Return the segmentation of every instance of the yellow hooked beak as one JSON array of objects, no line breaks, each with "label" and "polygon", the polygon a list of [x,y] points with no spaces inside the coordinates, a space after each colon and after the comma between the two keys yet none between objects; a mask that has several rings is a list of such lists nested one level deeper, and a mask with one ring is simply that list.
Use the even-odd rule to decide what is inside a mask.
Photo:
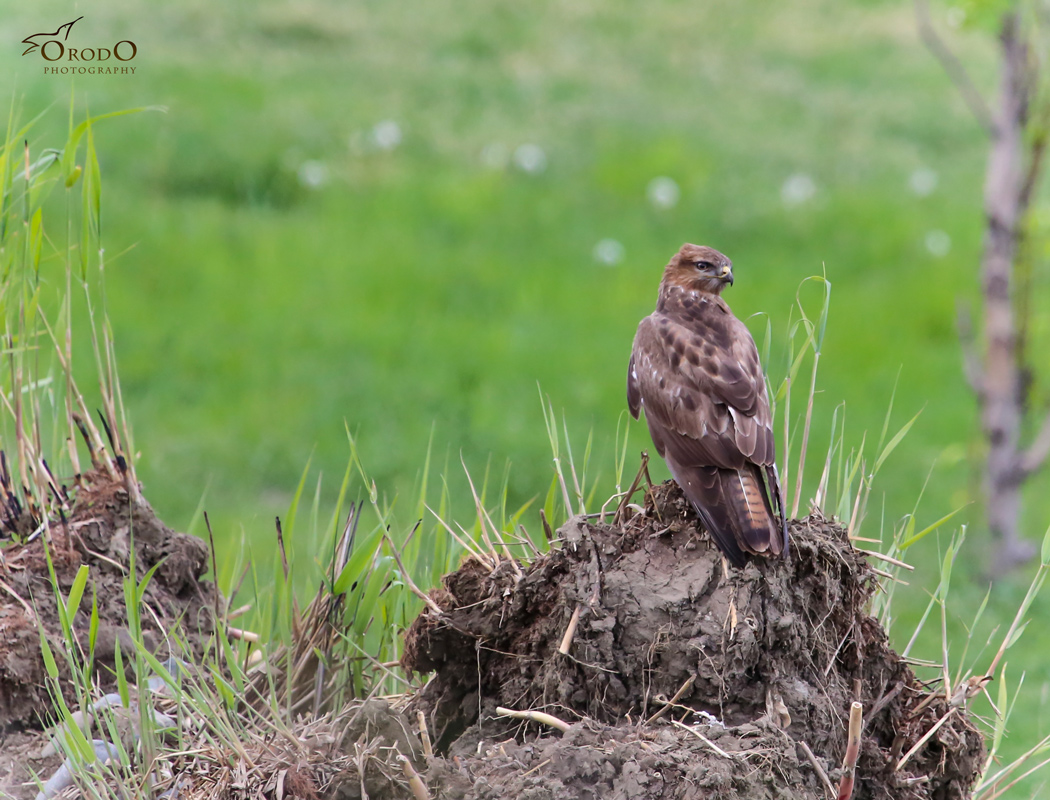
[{"label": "yellow hooked beak", "polygon": [[720,276],[722,280],[726,282],[732,287],[734,281],[732,272],[731,265],[727,264],[722,266]]}]

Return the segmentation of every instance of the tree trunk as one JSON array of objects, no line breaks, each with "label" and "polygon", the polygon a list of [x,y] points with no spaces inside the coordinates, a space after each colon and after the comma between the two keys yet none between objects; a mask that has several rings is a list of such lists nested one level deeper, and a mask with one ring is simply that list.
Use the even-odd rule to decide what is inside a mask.
[{"label": "tree trunk", "polygon": [[983,429],[989,446],[984,477],[987,522],[991,531],[1000,541],[996,571],[1004,571],[1029,559],[1034,553],[1034,545],[1020,537],[1020,489],[1025,476],[1019,442],[1023,403],[1017,332],[1012,299],[1012,277],[1022,213],[1024,127],[1026,121],[1029,89],[1026,71],[1027,49],[1019,30],[1018,13],[1012,11],[1003,16],[1001,35],[1002,70],[998,106],[994,111],[992,142],[985,184],[985,208],[987,227],[982,264],[982,284],[986,349],[979,390]]}]

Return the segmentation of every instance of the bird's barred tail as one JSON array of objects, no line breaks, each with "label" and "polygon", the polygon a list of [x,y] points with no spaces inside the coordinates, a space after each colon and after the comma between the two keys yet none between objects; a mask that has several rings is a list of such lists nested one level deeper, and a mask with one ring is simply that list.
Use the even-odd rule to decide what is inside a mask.
[{"label": "bird's barred tail", "polygon": [[[728,560],[739,568],[746,562],[746,554],[778,556],[787,548],[786,526],[782,532],[774,512],[758,465],[747,464],[741,470],[723,469],[715,467],[672,467],[672,474],[698,512],[702,522]],[[778,494],[777,505],[781,506],[778,486],[771,489]]]}]

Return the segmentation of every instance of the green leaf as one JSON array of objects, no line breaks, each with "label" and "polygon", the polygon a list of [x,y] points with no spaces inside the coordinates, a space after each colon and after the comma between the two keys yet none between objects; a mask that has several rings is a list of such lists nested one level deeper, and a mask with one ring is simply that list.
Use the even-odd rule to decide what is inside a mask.
[{"label": "green leaf", "polygon": [[219,635],[219,640],[227,666],[232,677],[237,695],[239,696],[243,693],[245,676],[235,650],[226,635]]},{"label": "green leaf", "polygon": [[66,612],[71,623],[78,610],[86,585],[89,572],[89,568],[86,564],[82,564],[79,568],[77,573],[71,586],[66,605]]},{"label": "green leaf", "polygon": [[180,688],[179,682],[167,669],[154,654],[149,651],[144,645],[137,643],[139,655],[143,658],[153,671],[157,675],[170,687],[176,691]]},{"label": "green leaf", "polygon": [[136,600],[138,604],[141,604],[146,591],[154,575],[161,565],[166,561],[166,556],[152,566],[146,573],[136,589]]},{"label": "green leaf", "polygon": [[372,619],[376,603],[387,582],[394,560],[391,556],[383,556],[376,561],[375,567],[371,570],[366,579],[365,590],[355,612],[353,630],[359,635],[365,631]]},{"label": "green leaf", "polygon": [[377,527],[366,539],[355,542],[355,546],[344,567],[337,578],[333,587],[333,594],[340,595],[346,593],[352,584],[360,579],[368,565],[372,560],[381,542],[382,529]]},{"label": "green leaf", "polygon": [[95,649],[100,621],[98,609],[97,596],[97,592],[93,586],[92,606],[89,624],[89,634],[88,638],[89,644],[89,657],[93,658]]},{"label": "green leaf", "polygon": [[[899,546],[902,550],[907,548],[919,541],[931,532],[938,528],[963,510],[967,506],[962,506],[939,519],[931,525],[912,535],[908,535]],[[909,528],[914,529],[914,516],[909,521]]]},{"label": "green leaf", "polygon": [[[152,111],[164,113],[168,110],[165,106],[153,105],[120,110],[87,118],[73,129],[64,147],[61,159],[62,172],[68,182],[75,169],[75,159],[80,140],[91,125],[103,120],[143,112]],[[23,138],[25,133],[21,133],[16,140]],[[24,131],[28,131],[28,127]]]},{"label": "green leaf", "polygon": [[125,672],[121,648],[118,637],[114,644],[114,655],[115,669],[118,692],[121,698],[122,704],[125,708],[130,707],[130,695],[129,686]]},{"label": "green leaf", "polygon": [[73,169],[71,173],[69,173],[65,179],[64,184],[67,189],[72,188],[80,177],[83,171],[81,165],[76,165]]},{"label": "green leaf", "polygon": [[940,580],[936,591],[936,595],[939,602],[943,604],[946,600],[950,584],[951,573],[954,560],[955,552],[953,548],[949,547],[943,558],[940,573]]},{"label": "green leaf", "polygon": [[212,666],[211,671],[212,680],[222,699],[226,708],[234,708],[237,704],[237,699],[238,695],[218,669]]},{"label": "green leaf", "polygon": [[1031,621],[1029,618],[1016,628],[1006,643],[1005,649],[1008,649],[1020,639],[1027,627]]},{"label": "green leaf", "polygon": [[294,531],[297,513],[302,494],[312,461],[312,454],[305,465],[285,519],[282,529],[287,541],[289,541]]},{"label": "green leaf", "polygon": [[54,680],[58,679],[59,673],[58,666],[44,632],[42,626],[40,629],[40,638],[42,654],[48,676]]},{"label": "green leaf", "polygon": [[1050,566],[1050,527],[1048,527],[1041,545],[1041,564],[1044,566]]},{"label": "green leaf", "polygon": [[991,750],[989,755],[993,755],[998,751],[1006,730],[1008,693],[1006,677],[1006,671],[1007,665],[1005,662],[1000,670],[998,679],[1000,683],[997,695],[997,705],[999,712],[995,722],[993,738]]},{"label": "green leaf", "polygon": [[911,418],[892,438],[879,455],[876,460],[873,470],[873,474],[878,472],[884,462],[907,434],[921,413],[921,409],[916,415]]},{"label": "green leaf", "polygon": [[87,130],[87,138],[85,164],[85,177],[83,189],[83,197],[84,207],[87,212],[86,217],[90,223],[91,232],[96,242],[101,235],[101,178],[99,165],[93,137],[93,130],[89,123]]}]

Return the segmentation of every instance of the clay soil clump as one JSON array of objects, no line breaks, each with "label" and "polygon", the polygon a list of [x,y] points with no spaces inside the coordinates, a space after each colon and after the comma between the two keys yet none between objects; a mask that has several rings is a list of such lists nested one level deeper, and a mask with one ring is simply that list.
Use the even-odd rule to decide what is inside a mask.
[{"label": "clay soil clump", "polygon": [[[898,762],[950,709],[943,696],[933,697],[889,644],[882,626],[865,611],[878,579],[841,526],[816,515],[791,523],[791,555],[775,562],[755,559],[743,570],[728,569],[674,483],[655,487],[643,510],[615,527],[577,516],[557,531],[558,544],[526,567],[469,560],[431,595],[442,612],[424,611],[407,634],[403,664],[409,671],[436,673],[409,708],[424,713],[438,752],[426,777],[436,797],[549,800],[639,798],[827,798],[828,792],[804,747],[837,786],[845,750],[850,703],[861,701],[866,718],[853,798],[960,800],[969,796],[984,757],[983,737],[959,708],[899,770]],[[496,707],[547,712],[570,724],[567,733],[497,715]],[[575,609],[581,610],[567,655],[558,648]]]},{"label": "clay soil clump", "polygon": [[[135,645],[128,631],[124,587],[134,545],[136,582],[140,583],[150,569],[159,564],[146,589],[140,609],[143,645],[162,660],[168,658],[172,631],[179,635],[178,656],[190,658],[201,655],[203,642],[213,635],[214,597],[211,584],[200,581],[207,564],[208,547],[198,538],[173,531],[162,523],[143,499],[130,500],[124,481],[93,472],[82,476],[68,517],[50,523],[50,554],[58,586],[66,599],[81,564],[89,567],[89,580],[71,627],[80,654],[88,654],[93,599],[97,604],[98,624],[93,654],[93,678],[100,694],[116,689],[115,652],[119,642],[127,677],[132,682]],[[33,773],[48,776],[62,759],[46,749],[48,740],[40,731],[55,722],[54,703],[48,691],[40,637],[45,637],[60,669],[59,684],[71,709],[78,706],[65,655],[68,645],[61,626],[42,535],[27,544],[13,544],[0,551],[0,713],[0,797],[34,797]]]}]

